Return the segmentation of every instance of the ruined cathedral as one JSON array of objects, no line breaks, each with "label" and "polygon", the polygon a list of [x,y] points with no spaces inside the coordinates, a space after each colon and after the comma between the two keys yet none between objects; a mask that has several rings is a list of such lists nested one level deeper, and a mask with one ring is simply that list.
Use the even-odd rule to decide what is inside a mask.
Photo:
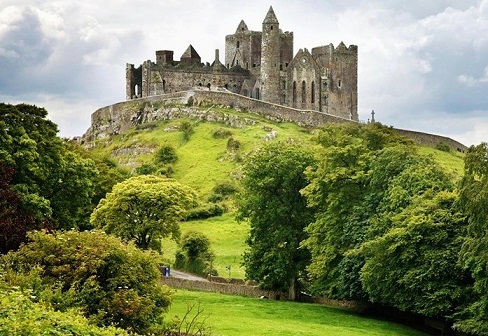
[{"label": "ruined cathedral", "polygon": [[351,120],[358,120],[357,103],[357,74],[358,48],[354,44],[347,47],[341,42],[336,48],[332,44],[312,48],[311,52],[306,49],[300,49],[294,56],[293,45],[293,32],[282,31],[274,11],[271,6],[262,24],[262,31],[250,31],[244,21],[240,22],[235,33],[225,37],[225,64],[220,61],[219,49],[215,51],[215,59],[212,64],[202,62],[196,50],[190,45],[178,61],[174,60],[174,52],[169,50],[156,50],[156,62],[146,61],[136,69],[132,63],[126,65],[126,100],[200,88],[207,90],[227,90],[233,93],[268,102],[304,110],[315,110]]}]

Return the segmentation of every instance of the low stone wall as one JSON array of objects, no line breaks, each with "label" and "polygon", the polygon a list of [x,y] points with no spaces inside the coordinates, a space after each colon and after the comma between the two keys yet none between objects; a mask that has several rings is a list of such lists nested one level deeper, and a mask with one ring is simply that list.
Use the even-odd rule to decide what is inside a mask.
[{"label": "low stone wall", "polygon": [[284,293],[278,293],[278,292],[262,290],[256,287],[229,283],[194,281],[170,277],[163,277],[161,281],[164,284],[170,287],[183,289],[204,291],[208,292],[212,292],[249,297],[254,297],[258,298],[263,296],[272,299],[287,299],[287,295]]}]

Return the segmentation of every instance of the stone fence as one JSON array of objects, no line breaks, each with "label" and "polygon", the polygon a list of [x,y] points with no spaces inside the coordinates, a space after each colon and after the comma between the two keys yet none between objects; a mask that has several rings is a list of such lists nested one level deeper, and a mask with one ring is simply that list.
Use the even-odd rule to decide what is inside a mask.
[{"label": "stone fence", "polygon": [[[80,140],[85,143],[112,135],[124,133],[129,128],[143,123],[170,117],[181,117],[181,113],[174,113],[170,110],[191,102],[192,107],[188,106],[189,111],[186,116],[195,116],[202,119],[207,118],[201,114],[212,113],[212,107],[205,111],[196,107],[221,105],[233,107],[239,110],[255,114],[275,122],[292,122],[304,127],[318,127],[330,123],[357,122],[321,112],[308,110],[300,110],[247,97],[224,90],[212,90],[196,89],[191,91],[185,91],[136,99],[118,103],[98,109],[92,114],[90,127]],[[463,152],[468,148],[464,145],[447,137],[426,133],[393,128],[397,133],[409,137],[419,144],[430,146],[447,145],[453,150]]]}]

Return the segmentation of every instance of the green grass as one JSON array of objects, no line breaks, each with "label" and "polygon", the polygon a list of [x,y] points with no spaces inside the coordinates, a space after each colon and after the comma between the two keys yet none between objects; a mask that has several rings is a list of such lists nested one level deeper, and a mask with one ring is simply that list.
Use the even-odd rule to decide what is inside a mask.
[{"label": "green grass", "polygon": [[[225,266],[231,266],[230,273],[230,277],[235,278],[245,278],[245,271],[241,264],[242,260],[242,254],[246,248],[245,239],[249,230],[249,225],[246,223],[236,223],[233,213],[227,213],[220,217],[214,217],[206,220],[186,222],[181,224],[182,235],[189,230],[193,230],[204,233],[211,240],[211,247],[216,256],[213,266],[221,277],[229,277],[229,272]],[[172,264],[174,261],[174,257],[177,247],[175,242],[165,239],[163,242],[163,258]]]},{"label": "green grass", "polygon": [[447,172],[452,176],[454,181],[459,181],[464,174],[464,155],[465,154],[453,151],[447,152],[443,151],[430,147],[423,146],[419,146],[418,150],[420,154],[425,155],[432,156],[439,165]]},{"label": "green grass", "polygon": [[420,336],[424,334],[407,327],[393,323],[360,316],[348,311],[316,304],[309,304],[283,301],[263,300],[256,298],[249,298],[212,293],[177,290],[171,307],[166,317],[169,321],[176,317],[181,319],[187,310],[188,305],[199,304],[203,310],[200,320],[206,319],[205,324],[210,327],[213,336],[254,336],[258,335],[275,336],[321,336],[325,335],[346,336]]}]

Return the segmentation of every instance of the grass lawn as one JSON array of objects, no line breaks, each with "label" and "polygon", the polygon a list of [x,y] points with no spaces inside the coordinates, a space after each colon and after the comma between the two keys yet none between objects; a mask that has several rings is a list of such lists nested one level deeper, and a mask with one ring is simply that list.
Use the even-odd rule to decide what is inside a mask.
[{"label": "grass lawn", "polygon": [[[166,316],[169,321],[176,317],[181,318],[185,314],[188,305],[199,304],[203,311],[200,320],[206,319],[205,324],[209,326],[214,336],[256,336],[260,335],[273,336],[322,336],[326,335],[341,336],[424,336],[427,335],[404,326],[393,323],[360,316],[348,311],[316,304],[309,304],[292,302],[268,300],[202,292],[195,292],[183,290],[176,290],[172,305]],[[195,315],[190,314],[190,318]]]},{"label": "grass lawn", "polygon": [[[246,223],[236,223],[234,212],[229,212],[219,217],[215,217],[205,220],[186,222],[181,223],[180,227],[183,235],[190,230],[192,230],[204,233],[210,240],[212,249],[216,256],[213,266],[221,277],[229,277],[229,272],[225,266],[231,266],[230,273],[230,277],[235,278],[244,278],[245,274],[244,268],[241,266],[242,258],[242,254],[246,247],[245,240],[249,231],[249,225]],[[163,258],[173,264],[175,253],[177,248],[176,243],[164,238],[163,243]]]}]

